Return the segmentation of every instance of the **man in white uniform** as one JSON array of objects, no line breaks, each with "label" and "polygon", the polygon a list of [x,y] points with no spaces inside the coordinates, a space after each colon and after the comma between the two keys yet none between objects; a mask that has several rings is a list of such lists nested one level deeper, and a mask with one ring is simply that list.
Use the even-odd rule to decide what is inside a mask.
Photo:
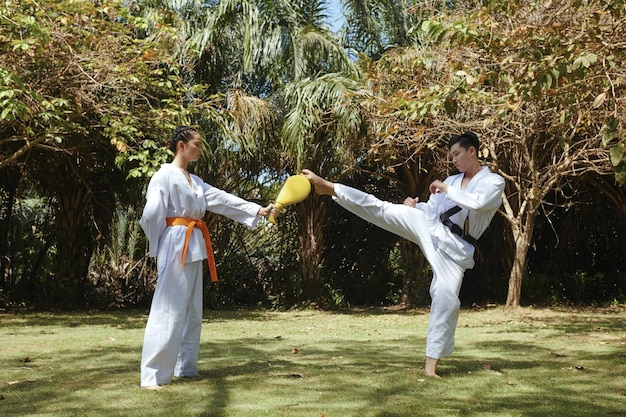
[{"label": "man in white uniform", "polygon": [[302,170],[320,195],[331,195],[338,204],[367,221],[419,245],[430,265],[433,272],[430,293],[432,301],[426,348],[425,375],[439,378],[436,369],[440,359],[450,355],[454,349],[454,335],[460,308],[459,294],[465,269],[473,269],[475,248],[473,244],[483,233],[501,204],[505,183],[504,179],[481,165],[478,156],[480,142],[474,133],[467,132],[451,138],[449,148],[453,163],[460,172],[441,181],[437,180],[430,184],[431,195],[426,203],[418,202],[417,198],[407,198],[403,204],[394,204],[380,200],[371,195],[347,186],[322,179],[307,169]]},{"label": "man in white uniform", "polygon": [[158,279],[145,332],[141,366],[141,387],[149,389],[157,389],[171,382],[174,376],[192,377],[197,375],[197,363],[202,321],[202,295],[203,291],[202,264],[204,259],[209,259],[212,281],[217,279],[208,229],[201,219],[207,211],[222,215],[251,227],[255,226],[259,216],[267,217],[275,207],[271,204],[265,207],[242,199],[212,186],[187,171],[188,163],[198,159],[201,152],[201,137],[195,129],[184,126],[176,129],[167,145],[175,155],[172,163],[164,164],[152,178],[147,189],[146,202],[140,223],[148,239],[150,257],[157,257]]}]

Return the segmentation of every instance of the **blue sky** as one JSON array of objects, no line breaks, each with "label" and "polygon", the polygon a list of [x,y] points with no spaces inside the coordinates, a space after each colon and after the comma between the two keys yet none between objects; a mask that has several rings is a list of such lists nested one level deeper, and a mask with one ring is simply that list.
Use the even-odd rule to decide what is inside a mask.
[{"label": "blue sky", "polygon": [[328,23],[329,23],[331,29],[336,32],[340,29],[345,20],[344,20],[342,12],[342,4],[340,0],[327,0],[328,8],[329,19]]}]

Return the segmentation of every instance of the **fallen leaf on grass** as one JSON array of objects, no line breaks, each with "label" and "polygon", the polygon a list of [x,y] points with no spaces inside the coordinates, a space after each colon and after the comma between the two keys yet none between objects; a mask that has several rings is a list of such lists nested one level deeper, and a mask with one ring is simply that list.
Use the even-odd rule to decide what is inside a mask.
[{"label": "fallen leaf on grass", "polygon": [[489,364],[483,364],[482,367],[483,370],[491,370],[491,365]]},{"label": "fallen leaf on grass", "polygon": [[601,106],[604,102],[606,98],[606,92],[604,92],[600,94],[594,99],[593,105],[592,103],[593,108],[596,108]]},{"label": "fallen leaf on grass", "polygon": [[12,386],[20,384],[24,382],[31,383],[36,382],[36,379],[31,378],[27,378],[23,381],[16,380],[12,381],[9,381],[5,384],[8,386]]},{"label": "fallen leaf on grass", "polygon": [[292,350],[292,354],[297,354],[299,351],[299,349],[297,348],[293,348]]}]

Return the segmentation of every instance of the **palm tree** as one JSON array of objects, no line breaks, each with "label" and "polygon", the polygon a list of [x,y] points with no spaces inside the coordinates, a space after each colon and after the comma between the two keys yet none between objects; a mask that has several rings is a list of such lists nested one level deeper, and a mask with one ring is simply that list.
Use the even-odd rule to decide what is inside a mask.
[{"label": "palm tree", "polygon": [[384,52],[391,48],[411,45],[417,41],[414,29],[420,19],[420,10],[443,5],[446,1],[439,0],[430,2],[406,0],[342,0],[346,16],[346,21],[351,23],[345,28],[346,41],[348,46],[376,60],[380,58]]},{"label": "palm tree", "polygon": [[[180,19],[179,32],[181,36],[180,57],[195,56],[188,78],[190,83],[200,83],[208,86],[201,94],[210,95],[220,101],[220,110],[227,110],[227,118],[200,118],[197,122],[204,127],[211,156],[197,168],[209,179],[218,172],[217,185],[224,181],[224,174],[232,173],[231,179],[242,178],[242,184],[258,183],[260,177],[279,178],[286,173],[297,173],[305,162],[312,168],[324,167],[326,173],[339,169],[353,154],[354,139],[363,131],[357,97],[368,94],[358,83],[360,75],[357,67],[334,34],[326,26],[326,1],[290,0],[227,0],[212,2],[182,1],[157,2],[149,1],[140,3],[147,14],[160,7],[178,15]],[[302,244],[299,257],[312,262],[300,262],[301,273],[305,282],[319,283],[319,269],[322,245],[310,243],[322,241],[322,228],[306,226],[324,224],[324,206],[314,199],[298,208],[298,227]],[[315,299],[319,294],[319,284],[310,285],[305,297]],[[231,187],[247,187],[231,183]]]},{"label": "palm tree", "polygon": [[[324,176],[337,178],[346,166],[352,166],[357,159],[357,153],[364,149],[364,141],[366,128],[359,103],[371,94],[368,90],[362,87],[359,81],[336,74],[324,74],[316,79],[306,79],[289,84],[285,90],[286,105],[292,109],[287,115],[282,132],[283,147],[297,173],[304,164]],[[324,228],[329,216],[327,204],[329,200],[313,194],[310,198],[296,208],[298,219],[298,228],[301,246],[299,252],[301,271],[304,283],[305,295],[309,300],[318,300],[322,294],[323,286],[322,277],[324,238]]]}]

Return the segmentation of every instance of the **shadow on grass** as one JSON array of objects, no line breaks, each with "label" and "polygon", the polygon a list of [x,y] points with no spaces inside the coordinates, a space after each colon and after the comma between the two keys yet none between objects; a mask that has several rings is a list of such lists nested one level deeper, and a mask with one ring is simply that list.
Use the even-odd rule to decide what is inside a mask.
[{"label": "shadow on grass", "polygon": [[[522,416],[527,417],[624,415],[624,359],[617,349],[585,358],[584,346],[562,356],[554,356],[549,342],[563,334],[597,332],[599,327],[623,336],[623,322],[613,323],[613,317],[594,315],[578,317],[544,317],[539,319],[558,333],[538,334],[534,342],[515,340],[517,329],[502,327],[504,340],[464,340],[452,357],[441,362],[442,381],[422,377],[424,334],[402,337],[376,337],[366,340],[330,335],[315,327],[310,338],[298,343],[299,353],[292,353],[293,340],[288,337],[269,337],[273,330],[260,335],[232,336],[202,342],[200,352],[200,377],[177,379],[163,391],[152,392],[139,389],[139,364],[145,315],[136,312],[34,316],[23,315],[12,325],[3,322],[1,332],[6,335],[12,327],[32,326],[35,332],[49,326],[76,327],[78,332],[97,325],[132,332],[134,339],[107,342],[107,333],[82,345],[60,344],[51,355],[33,356],[32,362],[22,363],[23,355],[0,358],[3,365],[0,392],[7,398],[0,402],[0,414],[7,417],[29,415],[160,416],[238,416],[237,406],[259,407],[258,416],[376,416],[380,417],[437,416]],[[210,324],[237,326],[247,320],[258,322],[262,328],[275,316],[263,311],[208,312]],[[326,313],[294,312],[293,316],[313,314],[316,321],[324,322]],[[388,313],[355,312],[349,315],[366,318]],[[393,314],[416,316],[416,311],[397,312]]]},{"label": "shadow on grass", "polygon": [[[122,326],[126,328],[144,328],[146,323],[149,310],[129,310],[93,311],[32,313],[28,312],[8,313],[0,313],[0,330],[4,328],[31,326],[44,326],[77,327],[85,325],[99,325]],[[242,309],[240,310],[210,311],[211,319],[217,322],[225,322],[244,319],[261,321],[266,320],[271,320],[271,312],[251,309]]]},{"label": "shadow on grass", "polygon": [[137,310],[116,312],[74,312],[52,313],[26,313],[0,314],[0,330],[6,331],[8,329],[13,328],[18,329],[28,327],[72,327],[99,325],[108,326],[122,326],[128,328],[137,328],[145,326],[145,322],[147,317],[147,312]]},{"label": "shadow on grass", "polygon": [[626,330],[624,315],[620,316],[610,317],[604,316],[600,317],[592,315],[585,315],[581,317],[570,316],[559,318],[552,318],[544,320],[545,323],[552,328],[561,332],[570,334],[577,333],[575,334],[596,332],[600,331],[605,332],[607,331],[611,333]]}]

